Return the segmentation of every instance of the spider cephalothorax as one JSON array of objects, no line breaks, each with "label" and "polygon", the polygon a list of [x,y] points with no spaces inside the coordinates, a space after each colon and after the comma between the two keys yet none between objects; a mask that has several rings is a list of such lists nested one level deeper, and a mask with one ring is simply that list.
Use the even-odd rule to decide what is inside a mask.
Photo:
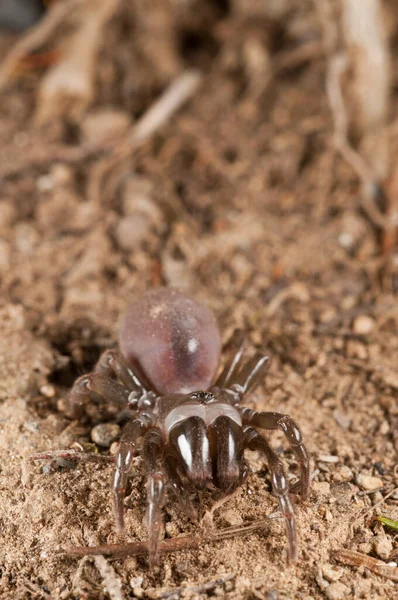
[{"label": "spider cephalothorax", "polygon": [[244,457],[245,448],[260,451],[267,459],[274,493],[278,499],[281,512],[285,520],[291,561],[297,558],[296,526],[287,479],[280,459],[256,428],[283,431],[300,465],[301,479],[297,488],[304,500],[308,496],[310,480],[309,460],[299,428],[289,416],[273,412],[258,412],[241,406],[242,399],[263,377],[269,363],[268,355],[258,353],[242,366],[243,338],[238,331],[225,349],[227,358],[224,366],[217,378],[221,349],[220,335],[213,316],[208,310],[191,299],[173,290],[159,289],[148,293],[129,307],[122,323],[120,337],[120,351],[108,350],[100,358],[93,373],[83,376],[75,382],[70,395],[72,402],[79,405],[89,401],[92,394],[100,395],[104,401],[115,403],[122,408],[128,407],[133,416],[124,429],[117,454],[113,483],[113,503],[117,532],[124,533],[124,497],[128,475],[134,453],[140,449],[148,475],[147,494],[147,519],[149,534],[149,554],[152,565],[156,560],[162,523],[161,515],[166,486],[173,490],[182,507],[192,519],[196,514],[190,498],[190,491],[212,484],[228,495],[244,482],[248,472]]}]

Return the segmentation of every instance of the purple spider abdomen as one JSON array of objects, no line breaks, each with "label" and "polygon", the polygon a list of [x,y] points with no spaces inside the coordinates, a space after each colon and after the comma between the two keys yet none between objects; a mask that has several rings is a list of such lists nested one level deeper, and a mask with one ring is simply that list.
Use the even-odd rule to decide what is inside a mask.
[{"label": "purple spider abdomen", "polygon": [[215,319],[210,311],[190,298],[176,291],[162,288],[147,293],[137,301],[129,306],[121,323],[120,336],[120,349],[131,366],[139,369],[159,394],[188,393],[197,390],[207,390],[214,380],[220,359],[221,345],[220,335]]}]

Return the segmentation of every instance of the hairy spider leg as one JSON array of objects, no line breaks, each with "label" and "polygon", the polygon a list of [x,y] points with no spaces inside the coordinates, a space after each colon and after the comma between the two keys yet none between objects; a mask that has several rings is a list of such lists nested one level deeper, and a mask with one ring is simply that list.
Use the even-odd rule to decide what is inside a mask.
[{"label": "hairy spider leg", "polygon": [[281,461],[269,444],[255,429],[249,427],[245,430],[247,447],[251,450],[257,450],[264,454],[267,460],[271,476],[272,485],[273,491],[278,500],[281,512],[284,517],[289,544],[289,561],[294,563],[297,559],[297,537],[294,512],[292,504],[289,495],[289,488],[284,468]]},{"label": "hairy spider leg", "polygon": [[270,364],[270,356],[259,352],[257,352],[254,356],[245,363],[242,368],[231,381],[229,388],[231,388],[238,392],[241,397],[254,389],[262,380],[269,368]]},{"label": "hairy spider leg", "polygon": [[98,361],[93,372],[82,376],[76,380],[69,394],[69,400],[72,406],[73,416],[77,418],[81,416],[83,404],[87,403],[94,393],[107,403],[112,403],[124,408],[128,406],[133,407],[140,397],[147,393],[147,389],[137,375],[127,364],[120,352],[113,350],[108,350],[103,352]]},{"label": "hairy spider leg", "polygon": [[100,396],[106,403],[113,403],[122,407],[127,406],[131,391],[122,384],[110,378],[109,376],[98,373],[89,373],[78,378],[74,384],[69,394],[69,399],[73,407],[79,409],[92,398],[93,394]]},{"label": "hairy spider leg", "polygon": [[294,420],[290,416],[274,412],[259,412],[241,406],[240,410],[244,424],[267,430],[281,430],[284,434],[290,445],[300,466],[300,494],[304,501],[309,497],[310,482],[310,469],[309,456],[304,444],[301,432]]},{"label": "hairy spider leg", "polygon": [[162,510],[164,502],[166,480],[166,476],[163,465],[163,460],[165,440],[162,431],[157,428],[151,428],[145,436],[143,444],[143,456],[144,464],[148,470],[147,493],[147,511],[146,516],[149,538],[148,542],[149,550],[149,562],[151,567],[158,563],[160,535],[162,524]]},{"label": "hairy spider leg", "polygon": [[95,367],[94,372],[109,376],[110,377],[114,376],[121,381],[121,383],[131,391],[135,391],[142,395],[147,391],[147,389],[142,380],[128,364],[120,352],[114,349],[110,349],[102,353]]},{"label": "hairy spider leg", "polygon": [[120,534],[124,533],[124,499],[128,475],[131,464],[138,439],[151,427],[152,423],[151,419],[146,414],[142,414],[132,421],[127,424],[121,437],[118,452],[116,458],[116,464],[113,481],[113,501],[116,530]]},{"label": "hairy spider leg", "polygon": [[243,330],[235,329],[231,337],[224,346],[222,351],[222,355],[227,357],[225,364],[214,385],[220,388],[224,388],[228,386],[238,367],[243,355],[245,338]]}]

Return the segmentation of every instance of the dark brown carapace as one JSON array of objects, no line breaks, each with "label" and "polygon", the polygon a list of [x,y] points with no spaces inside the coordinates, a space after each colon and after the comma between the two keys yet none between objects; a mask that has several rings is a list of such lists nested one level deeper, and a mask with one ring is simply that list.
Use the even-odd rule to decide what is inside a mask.
[{"label": "dark brown carapace", "polygon": [[132,418],[125,427],[117,454],[113,483],[113,502],[117,532],[124,533],[124,498],[129,471],[134,453],[141,452],[148,474],[147,493],[147,521],[149,533],[149,554],[152,565],[157,561],[162,523],[161,514],[167,488],[171,490],[187,515],[194,520],[196,515],[189,493],[212,483],[226,497],[243,483],[249,471],[243,456],[245,448],[261,451],[268,462],[273,488],[286,524],[290,558],[293,562],[297,557],[296,527],[290,492],[282,462],[257,429],[282,430],[291,446],[301,469],[301,479],[297,488],[303,498],[308,497],[310,478],[309,461],[300,430],[289,416],[273,412],[258,412],[241,406],[242,398],[264,377],[270,357],[259,353],[242,366],[243,338],[237,331],[226,348],[226,362],[218,376],[221,347],[220,336],[213,314],[193,300],[173,290],[160,289],[148,293],[129,307],[121,325],[120,338],[120,352],[112,350],[104,352],[92,373],[78,379],[71,390],[71,401],[80,404],[88,402],[92,393],[131,411]]}]

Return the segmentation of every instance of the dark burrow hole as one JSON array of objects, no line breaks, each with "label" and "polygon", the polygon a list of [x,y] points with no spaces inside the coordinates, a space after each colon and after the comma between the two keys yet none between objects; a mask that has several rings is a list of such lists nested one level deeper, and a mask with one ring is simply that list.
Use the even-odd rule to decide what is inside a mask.
[{"label": "dark burrow hole", "polygon": [[57,352],[59,357],[54,370],[48,377],[49,382],[57,386],[67,388],[71,388],[77,378],[84,374],[92,371],[95,364],[104,350],[113,346],[114,342],[108,331],[100,331],[91,324],[85,321],[75,322],[73,326],[61,331],[55,331],[50,333],[50,341],[52,346]]},{"label": "dark burrow hole", "polygon": [[51,373],[48,378],[49,382],[55,385],[69,388],[73,385],[77,378],[86,373],[91,372],[99,357],[102,351],[98,346],[87,346],[81,349],[84,355],[82,360],[77,361],[68,354],[67,350],[55,345],[53,346],[68,360],[58,368]]},{"label": "dark burrow hole", "polygon": [[187,65],[199,67],[203,68],[211,63],[217,55],[219,50],[220,45],[218,41],[208,33],[189,30],[184,30],[179,33],[178,46],[179,54]]}]

